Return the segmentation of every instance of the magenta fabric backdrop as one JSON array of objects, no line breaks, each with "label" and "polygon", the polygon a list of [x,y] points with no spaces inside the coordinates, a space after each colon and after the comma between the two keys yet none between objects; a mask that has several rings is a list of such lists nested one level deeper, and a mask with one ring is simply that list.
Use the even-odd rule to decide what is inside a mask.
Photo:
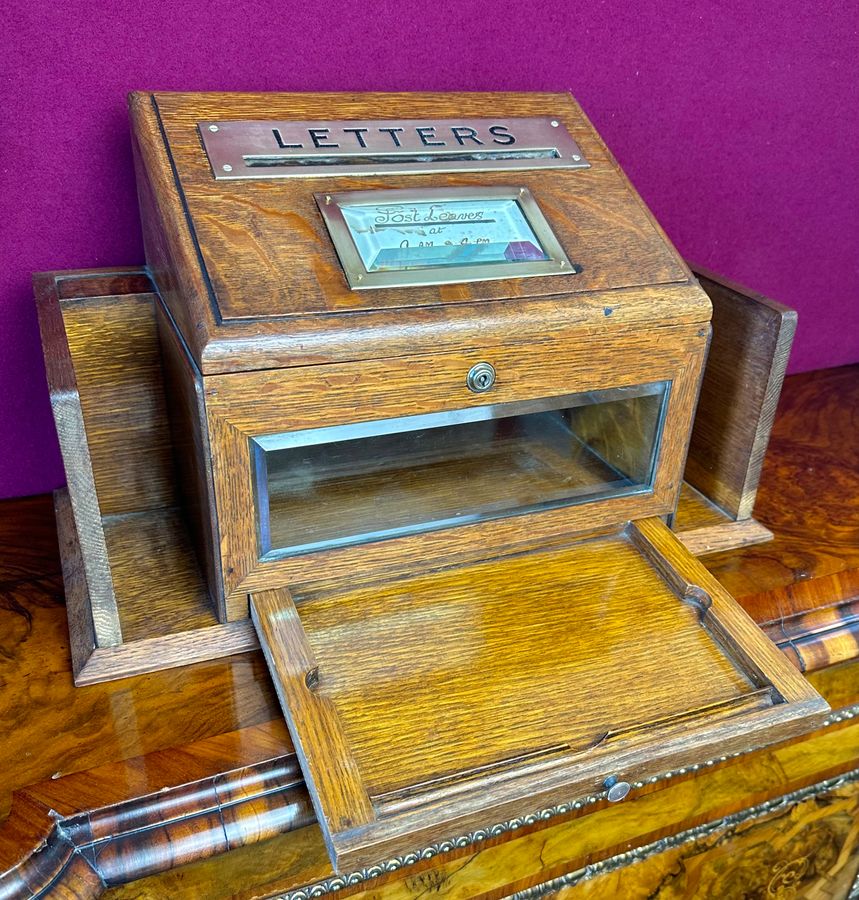
[{"label": "magenta fabric backdrop", "polygon": [[859,3],[741,0],[522,2],[389,2],[276,3],[101,0],[14,0],[0,12],[0,189],[3,229],[0,253],[0,497],[52,490],[64,481],[47,396],[30,284],[33,270],[136,264],[143,261],[125,105],[128,90],[569,90],[574,93],[682,253],[800,310],[800,323],[790,368],[794,371],[859,361]]}]

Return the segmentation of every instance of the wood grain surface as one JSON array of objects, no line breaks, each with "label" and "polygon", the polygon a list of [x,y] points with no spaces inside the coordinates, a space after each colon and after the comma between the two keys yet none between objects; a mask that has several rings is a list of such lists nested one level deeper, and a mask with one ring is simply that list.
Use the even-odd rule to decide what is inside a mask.
[{"label": "wood grain surface", "polygon": [[[81,295],[63,302],[60,307],[90,452],[101,516],[121,515],[177,505],[177,494],[172,443],[166,407],[153,293],[88,297]],[[99,291],[91,279],[88,288]]]},{"label": "wood grain surface", "polygon": [[[338,871],[345,871],[423,844],[458,837],[471,827],[483,827],[597,788],[614,771],[640,782],[664,769],[796,734],[820,721],[827,706],[721,587],[687,552],[658,518],[631,523],[627,531],[578,540],[565,547],[504,556],[472,564],[421,571],[357,588],[269,592],[252,595],[254,619]],[[634,693],[618,687],[631,682],[640,686]]]},{"label": "wood grain surface", "polygon": [[734,519],[699,491],[684,480],[675,513],[668,521],[671,528],[694,557],[765,542],[772,539],[772,532],[752,517],[740,520]]},{"label": "wood grain surface", "polygon": [[45,355],[46,373],[60,448],[67,474],[67,498],[74,518],[75,537],[81,552],[73,564],[87,595],[94,643],[113,647],[123,642],[106,545],[93,467],[76,375],[57,295],[55,279],[48,274],[34,278],[35,296],[43,347],[51,349]]},{"label": "wood grain surface", "polygon": [[764,804],[711,827],[692,829],[673,838],[658,840],[640,850],[636,858],[624,864],[622,858],[570,873],[535,890],[532,896],[549,896],[563,900],[600,900],[607,897],[646,897],[660,900],[739,900],[750,897],[787,897],[797,900],[849,897],[859,870],[859,842],[855,825],[859,812],[859,786],[855,779],[837,781],[812,793],[800,792],[777,803]]},{"label": "wood grain surface", "polygon": [[[583,752],[600,745],[609,735],[644,722],[655,722],[748,693],[753,687],[701,629],[696,610],[681,602],[623,536],[608,535],[548,553],[537,552],[411,576],[343,592],[303,592],[297,595],[298,616],[319,668],[317,693],[334,703],[372,795],[395,794],[429,781],[440,786],[463,777],[460,773],[511,767],[531,759]],[[670,645],[670,663],[676,672],[651,685],[649,655],[635,652],[644,645],[652,650]],[[622,680],[649,684],[647,693],[633,694],[609,689]]]},{"label": "wood grain surface", "polygon": [[[653,227],[648,213],[611,160],[570,95],[510,94],[265,95],[155,94],[152,98],[187,207],[188,223],[195,236],[222,320],[402,307],[601,290],[688,280],[684,264]],[[356,292],[350,290],[314,200],[313,193],[463,185],[504,186],[512,184],[528,187],[562,245],[574,249],[575,259],[588,261],[582,275],[536,278]],[[563,123],[576,139],[592,167],[585,170],[539,170],[430,175],[345,176],[273,180],[215,181],[196,126],[200,120],[356,118],[375,118],[381,114],[385,119],[457,116],[551,116]]]},{"label": "wood grain surface", "polygon": [[214,489],[210,444],[206,420],[202,378],[185,351],[184,346],[162,303],[157,302],[154,309],[160,341],[160,370],[156,375],[162,379],[171,429],[172,445],[179,495],[201,569],[205,574],[205,585],[209,601],[219,621],[226,621],[226,615],[219,543],[219,527],[213,500]]},{"label": "wood grain surface", "polygon": [[713,334],[710,358],[703,377],[696,421],[692,434],[685,478],[735,519],[742,520],[751,516],[764,458],[798,320],[795,311],[706,271],[696,269],[696,276],[713,303]]},{"label": "wood grain surface", "polygon": [[[148,261],[160,291],[204,374],[343,359],[345,334],[351,358],[428,350],[440,345],[461,346],[463,333],[479,328],[489,341],[499,328],[514,332],[526,322],[565,317],[591,329],[612,327],[615,322],[665,320],[707,322],[709,303],[573,99],[565,94],[134,94],[130,97]],[[514,184],[529,187],[569,253],[585,267],[582,275],[357,292],[350,292],[312,194],[316,191],[476,184]],[[567,125],[592,164],[590,170],[422,176],[330,177],[235,182],[215,182],[197,131],[197,121],[213,119],[332,117],[499,116],[550,115]],[[652,305],[652,298],[671,282],[677,286],[671,305]],[[578,297],[574,305],[562,299],[571,292]]]},{"label": "wood grain surface", "polygon": [[203,571],[207,564],[215,584],[219,572],[212,554],[195,553],[177,486],[181,481],[174,466],[174,441],[170,433],[165,393],[181,396],[189,381],[168,392],[165,387],[156,317],[156,298],[141,274],[110,269],[41,275],[37,279],[37,302],[42,323],[48,379],[70,483],[57,499],[57,519],[68,605],[75,678],[79,685],[211,659],[259,646],[249,622],[221,626]]},{"label": "wood grain surface", "polygon": [[[43,497],[5,502],[0,517],[0,643],[4,659],[0,687],[0,758],[0,819],[7,814],[12,790],[19,791],[13,812],[0,830],[0,869],[27,858],[55,825],[46,812],[52,808],[64,816],[138,798],[290,753],[289,738],[259,654],[246,654],[222,661],[80,689],[73,688],[51,499]],[[635,800],[565,816],[364,882],[344,893],[402,900],[442,889],[458,896],[501,897],[668,835],[705,823],[857,767],[859,731],[849,720],[810,739],[801,738],[643,791]],[[794,642],[803,636],[801,615],[845,612],[854,594],[856,495],[849,480],[858,470],[853,439],[859,369],[850,367],[788,378],[759,492],[757,514],[777,532],[773,542],[704,560],[733,591],[745,584],[753,589],[739,602],[774,633],[784,622]],[[325,881],[332,873],[319,828],[313,825],[206,859],[211,832],[202,828],[194,840],[196,861],[174,868],[163,830],[138,828],[123,854],[121,871],[130,884],[109,889],[113,899],[262,897]],[[805,652],[821,649],[809,678],[834,708],[859,703],[859,667],[852,662],[827,666],[826,635],[811,630]],[[74,867],[80,896],[94,896],[105,889],[84,859],[67,848],[69,864],[56,885],[65,885]],[[187,816],[206,808],[189,798]],[[790,490],[784,490],[783,471],[790,475]],[[191,842],[192,824],[183,831]]]}]

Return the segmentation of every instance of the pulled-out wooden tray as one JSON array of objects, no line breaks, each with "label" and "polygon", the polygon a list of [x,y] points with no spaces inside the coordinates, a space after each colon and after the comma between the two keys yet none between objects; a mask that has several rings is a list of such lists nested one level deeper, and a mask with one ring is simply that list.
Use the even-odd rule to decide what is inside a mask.
[{"label": "pulled-out wooden tray", "polygon": [[[192,544],[178,490],[179,478],[174,463],[155,311],[157,300],[148,277],[139,270],[110,269],[37,275],[36,294],[51,394],[69,485],[56,494],[57,521],[63,556],[75,683],[87,684],[230,655],[259,646],[250,620],[220,624]],[[769,532],[749,517],[737,519],[688,484],[684,485],[673,528],[692,553],[705,553],[768,539]],[[759,449],[763,442],[749,412],[741,433]],[[774,377],[768,381],[766,437],[770,431]]]},{"label": "pulled-out wooden tray", "polygon": [[377,582],[297,585],[251,594],[251,609],[336,870],[345,871],[541,809],[575,797],[598,793],[612,774],[639,785],[667,769],[788,737],[817,723],[829,707],[659,518],[648,518],[586,537],[458,565],[421,569]]}]

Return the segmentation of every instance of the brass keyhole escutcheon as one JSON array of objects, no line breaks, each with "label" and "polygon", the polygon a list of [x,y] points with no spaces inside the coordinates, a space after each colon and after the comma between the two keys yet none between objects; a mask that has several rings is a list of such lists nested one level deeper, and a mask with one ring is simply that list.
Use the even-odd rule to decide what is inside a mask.
[{"label": "brass keyhole escutcheon", "polygon": [[495,382],[496,374],[494,367],[490,364],[486,362],[481,362],[476,364],[469,370],[466,381],[468,389],[475,393],[482,393],[491,389]]}]

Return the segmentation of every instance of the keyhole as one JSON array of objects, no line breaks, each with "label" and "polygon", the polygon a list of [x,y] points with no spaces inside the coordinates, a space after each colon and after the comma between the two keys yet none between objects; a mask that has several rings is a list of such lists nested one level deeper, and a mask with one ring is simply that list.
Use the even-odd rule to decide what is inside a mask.
[{"label": "keyhole", "polygon": [[472,392],[479,393],[488,391],[495,384],[496,373],[492,365],[486,362],[480,362],[473,366],[469,372],[466,380],[467,386]]}]

